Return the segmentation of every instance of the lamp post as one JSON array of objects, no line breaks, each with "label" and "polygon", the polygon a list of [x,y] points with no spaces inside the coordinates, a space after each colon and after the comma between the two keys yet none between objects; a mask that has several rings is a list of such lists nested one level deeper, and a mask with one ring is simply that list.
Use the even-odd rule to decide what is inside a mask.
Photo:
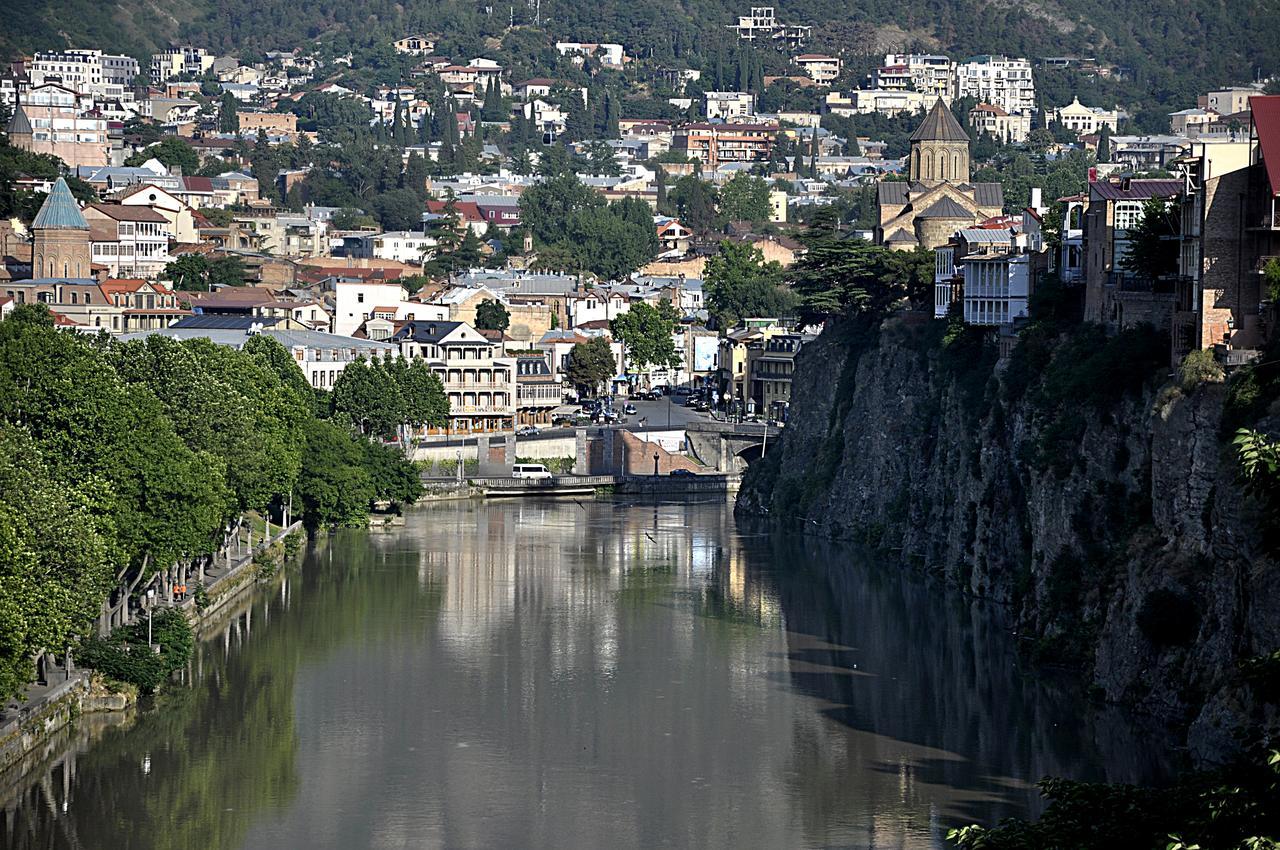
[{"label": "lamp post", "polygon": [[155,594],[154,587],[147,590],[146,596],[147,602],[148,624],[148,645],[150,649],[154,650],[154,646],[152,638],[152,612]]},{"label": "lamp post", "polygon": [[659,476],[659,465],[660,455],[656,452],[653,456],[654,462],[654,476]]}]

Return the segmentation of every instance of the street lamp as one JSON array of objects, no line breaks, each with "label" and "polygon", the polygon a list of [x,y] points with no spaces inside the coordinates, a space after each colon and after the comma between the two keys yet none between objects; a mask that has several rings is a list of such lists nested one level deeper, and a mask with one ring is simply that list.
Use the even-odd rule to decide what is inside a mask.
[{"label": "street lamp", "polygon": [[146,596],[147,602],[148,624],[148,645],[150,649],[154,650],[154,646],[152,638],[152,612],[155,594],[154,587],[147,590]]}]

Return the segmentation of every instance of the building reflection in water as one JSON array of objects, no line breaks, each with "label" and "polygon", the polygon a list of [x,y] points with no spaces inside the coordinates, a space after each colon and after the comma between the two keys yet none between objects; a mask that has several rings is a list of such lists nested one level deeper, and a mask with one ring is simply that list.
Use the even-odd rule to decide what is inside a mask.
[{"label": "building reflection in water", "polygon": [[[204,831],[200,846],[277,849],[281,847],[939,847],[949,824],[1026,813],[1036,798],[1030,783],[1045,774],[1125,780],[1149,778],[1165,770],[1119,713],[1088,709],[1074,689],[1024,674],[999,619],[900,570],[877,568],[848,548],[738,529],[727,504],[662,504],[564,500],[443,504],[412,512],[405,526],[384,532],[342,532],[312,554],[290,585],[256,602],[250,622],[203,652],[185,702],[161,708],[81,754],[55,798],[68,809],[62,821],[49,815],[36,785],[7,810],[5,826],[32,839],[15,847],[58,846],[69,822],[83,847],[179,847],[159,837],[163,806],[178,806]],[[129,812],[127,838],[107,827],[113,811]],[[209,768],[218,763],[243,773],[239,781]],[[151,774],[142,779],[136,766],[150,753]]]}]

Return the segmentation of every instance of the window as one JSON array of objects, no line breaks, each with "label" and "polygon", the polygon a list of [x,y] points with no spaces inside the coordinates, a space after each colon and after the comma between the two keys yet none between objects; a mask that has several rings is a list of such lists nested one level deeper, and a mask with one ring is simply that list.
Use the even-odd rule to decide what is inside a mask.
[{"label": "window", "polygon": [[357,299],[358,303],[364,303],[364,293],[357,293]]}]

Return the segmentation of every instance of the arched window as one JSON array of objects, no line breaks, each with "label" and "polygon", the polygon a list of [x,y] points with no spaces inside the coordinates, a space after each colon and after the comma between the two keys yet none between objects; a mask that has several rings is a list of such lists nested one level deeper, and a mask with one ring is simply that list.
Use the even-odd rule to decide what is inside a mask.
[{"label": "arched window", "polygon": [[946,157],[945,153],[940,153],[938,157],[938,176],[940,180],[946,180],[948,177],[947,170]]}]

